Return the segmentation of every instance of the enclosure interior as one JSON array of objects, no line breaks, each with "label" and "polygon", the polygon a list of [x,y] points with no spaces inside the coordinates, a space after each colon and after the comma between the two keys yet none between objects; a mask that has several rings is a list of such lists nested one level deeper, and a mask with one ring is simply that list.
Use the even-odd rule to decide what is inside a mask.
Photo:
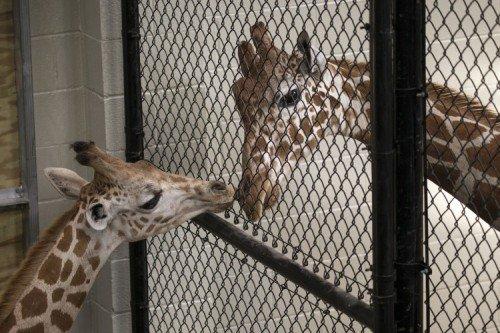
[{"label": "enclosure interior", "polygon": [[[259,20],[265,22],[276,46],[290,52],[294,49],[298,35],[304,28],[324,53],[334,58],[368,62],[369,40],[364,24],[369,22],[369,1],[332,1],[240,0],[166,1],[140,0],[139,4],[141,27],[141,63],[145,157],[164,170],[206,179],[219,179],[238,187],[242,171],[243,128],[231,89],[232,83],[241,76],[236,53],[238,42],[250,39],[250,27]],[[355,322],[197,226],[189,223],[163,236],[155,237],[148,241],[149,298],[151,331],[205,332],[279,332],[368,331]],[[275,248],[340,287],[366,302],[370,302],[371,274],[371,203],[369,150],[361,142],[330,132],[309,157],[299,162],[285,182],[280,183],[282,194],[276,206],[266,212],[264,218],[250,222],[237,204],[223,216],[256,238]],[[447,193],[428,183],[429,263],[434,271],[429,281],[430,328],[433,332],[494,330],[500,323],[498,308],[500,283],[498,279],[498,234]],[[500,67],[497,52],[500,44],[499,13],[490,0],[427,2],[427,76],[432,81],[446,84],[476,97],[496,110],[500,100],[497,86]]]}]

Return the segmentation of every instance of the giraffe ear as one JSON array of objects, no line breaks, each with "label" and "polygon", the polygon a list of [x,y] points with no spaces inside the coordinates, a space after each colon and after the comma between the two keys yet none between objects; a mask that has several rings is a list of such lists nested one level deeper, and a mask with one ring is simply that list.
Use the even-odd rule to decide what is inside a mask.
[{"label": "giraffe ear", "polygon": [[297,41],[297,47],[299,51],[303,54],[304,58],[300,65],[300,71],[304,74],[310,74],[317,71],[322,72],[326,67],[327,59],[323,52],[322,52],[314,46],[311,45],[311,41],[309,36],[306,31],[302,31],[299,35]]},{"label": "giraffe ear", "polygon": [[64,197],[70,199],[78,199],[80,192],[81,188],[88,183],[88,182],[72,170],[61,168],[50,167],[44,169],[44,173],[47,178],[53,187]]}]

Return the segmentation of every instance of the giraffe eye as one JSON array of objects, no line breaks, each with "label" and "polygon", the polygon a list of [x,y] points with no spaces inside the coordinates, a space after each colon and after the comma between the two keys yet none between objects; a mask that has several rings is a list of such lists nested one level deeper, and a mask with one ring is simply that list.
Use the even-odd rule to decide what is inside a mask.
[{"label": "giraffe eye", "polygon": [[153,198],[152,198],[142,205],[138,207],[142,208],[140,209],[149,210],[154,209],[157,205],[161,197],[162,192],[159,192],[154,194]]},{"label": "giraffe eye", "polygon": [[287,95],[282,96],[278,103],[278,106],[283,108],[296,105],[300,98],[300,95],[298,89],[294,89],[290,91],[286,94]]}]

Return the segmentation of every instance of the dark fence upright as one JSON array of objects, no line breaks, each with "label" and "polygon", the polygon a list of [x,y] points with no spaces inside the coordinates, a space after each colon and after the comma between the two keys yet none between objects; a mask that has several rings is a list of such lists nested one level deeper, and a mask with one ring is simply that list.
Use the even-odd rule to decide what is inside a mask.
[{"label": "dark fence upright", "polygon": [[394,204],[395,196],[395,172],[394,168],[395,154],[394,129],[394,91],[393,68],[393,32],[392,28],[393,0],[374,0],[371,4],[371,19],[370,56],[372,81],[372,108],[373,112],[372,127],[372,184],[373,218],[373,301],[375,312],[375,333],[390,333],[395,331],[394,304],[395,300],[394,289],[394,262],[395,242],[394,238],[395,224]]},{"label": "dark fence upright", "polygon": [[396,270],[395,291],[397,295],[395,305],[395,319],[398,332],[422,332],[423,291],[422,272],[425,268],[422,255],[423,191],[423,150],[424,132],[423,128],[425,100],[424,65],[425,53],[425,35],[424,31],[425,3],[420,0],[396,0],[394,10],[394,44],[395,102],[396,178],[395,182],[396,186],[396,259]]},{"label": "dark fence upright", "polygon": [[[122,28],[123,50],[124,90],[125,120],[126,148],[126,160],[131,163],[143,159],[143,132],[140,69],[140,24],[137,0],[122,0]],[[147,255],[146,240],[129,244],[130,258],[130,278],[131,300],[132,328],[133,332],[138,333],[149,332],[148,303],[148,288]]]}]

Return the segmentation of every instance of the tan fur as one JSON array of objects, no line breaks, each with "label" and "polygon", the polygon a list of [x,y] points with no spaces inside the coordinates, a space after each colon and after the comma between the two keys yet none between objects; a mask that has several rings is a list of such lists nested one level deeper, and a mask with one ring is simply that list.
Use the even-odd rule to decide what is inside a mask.
[{"label": "tan fur", "polygon": [[52,223],[41,235],[36,245],[31,247],[16,273],[11,277],[3,294],[0,298],[0,324],[9,315],[13,307],[17,302],[22,293],[32,281],[36,272],[48,254],[52,249],[66,224],[74,218],[79,208],[76,205]]}]

